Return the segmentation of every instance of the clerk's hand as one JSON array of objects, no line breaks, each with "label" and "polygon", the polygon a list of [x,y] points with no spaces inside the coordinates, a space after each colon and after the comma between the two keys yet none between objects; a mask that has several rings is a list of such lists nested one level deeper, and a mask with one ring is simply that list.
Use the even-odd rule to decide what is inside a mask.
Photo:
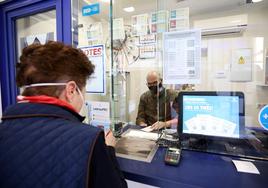
[{"label": "clerk's hand", "polygon": [[105,133],[105,142],[107,146],[111,146],[114,147],[116,143],[116,139],[113,135],[112,131],[107,131],[109,132]]},{"label": "clerk's hand", "polygon": [[139,125],[142,127],[146,127],[148,125],[145,123],[140,123]]},{"label": "clerk's hand", "polygon": [[166,123],[161,121],[158,121],[154,123],[151,127],[153,130],[158,130],[166,127]]}]

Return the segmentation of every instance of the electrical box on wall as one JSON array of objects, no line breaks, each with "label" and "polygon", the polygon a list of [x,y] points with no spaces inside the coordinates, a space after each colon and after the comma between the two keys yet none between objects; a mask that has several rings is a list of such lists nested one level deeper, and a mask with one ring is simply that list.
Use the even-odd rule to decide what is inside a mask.
[{"label": "electrical box on wall", "polygon": [[252,50],[249,48],[242,48],[240,49],[236,49],[232,50],[232,57],[230,71],[230,81],[241,82],[248,82],[252,81]]}]

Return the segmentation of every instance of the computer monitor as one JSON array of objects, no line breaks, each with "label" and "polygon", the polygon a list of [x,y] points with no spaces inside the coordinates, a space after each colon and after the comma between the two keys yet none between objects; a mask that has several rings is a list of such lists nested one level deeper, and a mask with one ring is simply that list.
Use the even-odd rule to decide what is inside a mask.
[{"label": "computer monitor", "polygon": [[178,96],[179,110],[178,133],[181,136],[200,137],[202,138],[207,137],[228,138],[232,138],[236,139],[242,136],[245,128],[244,123],[245,108],[244,107],[244,94],[241,92],[228,92],[196,91],[191,92],[180,92]]}]

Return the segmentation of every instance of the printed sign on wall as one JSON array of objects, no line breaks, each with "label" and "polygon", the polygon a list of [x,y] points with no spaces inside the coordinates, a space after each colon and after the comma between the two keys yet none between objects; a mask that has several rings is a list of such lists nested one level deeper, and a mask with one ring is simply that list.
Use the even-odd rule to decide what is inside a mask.
[{"label": "printed sign on wall", "polygon": [[92,46],[80,48],[86,54],[89,59],[95,66],[94,72],[87,81],[86,90],[87,93],[98,93],[105,94],[106,83],[105,80],[105,50],[104,45],[95,45],[97,46]]},{"label": "printed sign on wall", "polygon": [[201,81],[201,30],[195,29],[194,30],[178,31],[172,32],[168,32],[164,33],[163,38],[163,84],[199,84]]},{"label": "printed sign on wall", "polygon": [[104,129],[104,131],[108,131],[110,128],[110,106],[109,102],[93,101],[88,101],[87,103],[89,107],[89,114],[90,124],[97,127]]},{"label": "printed sign on wall", "polygon": [[82,7],[82,15],[85,16],[93,16],[91,15],[99,14],[100,12],[100,7],[99,3],[95,3],[97,4],[93,4],[86,6]]}]

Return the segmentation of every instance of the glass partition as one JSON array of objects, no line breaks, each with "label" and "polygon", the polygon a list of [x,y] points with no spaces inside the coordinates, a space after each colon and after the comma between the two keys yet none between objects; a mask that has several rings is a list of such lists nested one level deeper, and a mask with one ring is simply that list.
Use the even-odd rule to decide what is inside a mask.
[{"label": "glass partition", "polygon": [[[152,10],[157,11],[157,5],[156,1],[148,1],[145,3],[142,1],[129,1],[119,0],[114,2],[113,7],[113,38],[112,45],[114,69],[116,76],[128,71],[129,79],[128,87],[129,89],[127,106],[128,118],[128,122],[131,124],[140,124],[142,123],[150,125],[151,121],[145,121],[143,112],[139,112],[140,116],[138,118],[139,101],[142,94],[148,90],[146,83],[146,76],[149,70],[160,70],[159,68],[160,62],[156,52],[157,44],[157,36],[153,34],[150,36],[150,13]],[[156,106],[158,104],[156,101],[151,105],[155,108],[151,110],[155,111],[152,118],[153,120],[158,118]],[[117,91],[115,90],[116,95],[118,95]],[[157,81],[156,79],[151,81]]]},{"label": "glass partition", "polygon": [[[125,124],[132,125],[145,124],[149,126],[159,122],[158,127],[177,130],[177,125],[182,126],[184,122],[178,122],[178,113],[182,111],[179,99],[175,99],[178,93],[185,91],[241,92],[244,97],[244,110],[243,121],[245,125],[244,133],[239,138],[231,141],[239,145],[233,146],[227,142],[225,137],[211,147],[201,148],[208,151],[255,157],[267,158],[268,142],[267,121],[268,113],[265,107],[268,102],[267,69],[268,23],[266,19],[268,15],[267,9],[268,5],[267,1],[256,3],[248,3],[240,0],[228,1],[191,0],[187,1],[166,0],[128,1],[123,0],[105,1],[81,1],[73,2],[73,44],[85,50],[91,50],[100,46],[105,52],[104,61],[95,57],[88,57],[100,64],[104,62],[104,90],[95,92],[89,89],[87,96],[89,113],[88,122],[102,126],[109,125],[117,129],[117,125]],[[199,116],[196,123],[193,127],[199,126],[202,122],[210,126],[212,119],[215,125],[232,126],[232,122],[226,123],[227,119],[223,119],[219,117]],[[246,152],[239,146],[246,138],[249,145]],[[148,76],[153,71],[158,73],[157,78]],[[189,142],[186,141],[184,147],[190,149]],[[158,94],[153,97],[154,89]],[[97,76],[102,76],[101,69]],[[140,114],[145,120],[139,119]],[[213,141],[218,139],[208,137]],[[216,145],[222,143],[224,147]],[[87,11],[87,8],[96,12]]]},{"label": "glass partition", "polygon": [[[19,58],[21,55],[22,49],[26,47],[31,44],[44,44],[49,41],[56,41],[56,10],[50,10],[45,12],[44,12],[24,17],[16,19],[16,32],[17,30],[16,37],[16,52],[17,62],[19,62]],[[22,89],[20,87],[20,93],[22,93]]]},{"label": "glass partition", "polygon": [[[184,126],[178,129],[181,135],[187,137],[182,143],[184,148],[201,150],[245,156],[267,158],[268,145],[267,138],[267,108],[264,108],[268,102],[266,79],[266,61],[267,35],[268,23],[265,19],[267,12],[268,3],[265,1],[257,3],[237,1],[188,1],[158,0],[158,14],[167,11],[168,16],[166,33],[162,34],[162,44],[164,45],[162,49],[162,68],[164,83],[177,84],[191,84],[197,94],[190,93],[179,100],[179,107],[181,107],[179,126]],[[244,104],[237,104],[238,112],[236,113],[234,102],[219,95],[224,91],[229,96],[231,92],[240,93],[244,96]],[[237,132],[239,132],[239,139],[229,138]],[[217,93],[216,97],[209,96],[211,91]],[[201,91],[207,91],[205,98]],[[235,123],[235,117],[240,120]],[[224,102],[220,101],[224,98]],[[241,131],[238,127],[242,127]]]},{"label": "glass partition", "polygon": [[39,43],[43,44],[47,42],[48,41],[52,40],[56,41],[56,10],[50,10],[48,11],[21,18],[16,19],[16,26],[17,32],[16,41],[17,55],[16,53],[17,58],[19,58],[21,54],[22,49],[27,46],[34,43]]},{"label": "glass partition", "polygon": [[94,1],[80,0],[78,1],[72,1],[72,31],[73,45],[83,50],[88,57],[95,66],[95,72],[87,83],[85,101],[86,99],[87,106],[82,109],[84,114],[86,117],[86,122],[96,126],[100,126],[106,129],[110,128],[111,118],[110,114],[111,84],[111,52],[110,21],[110,1]]}]

